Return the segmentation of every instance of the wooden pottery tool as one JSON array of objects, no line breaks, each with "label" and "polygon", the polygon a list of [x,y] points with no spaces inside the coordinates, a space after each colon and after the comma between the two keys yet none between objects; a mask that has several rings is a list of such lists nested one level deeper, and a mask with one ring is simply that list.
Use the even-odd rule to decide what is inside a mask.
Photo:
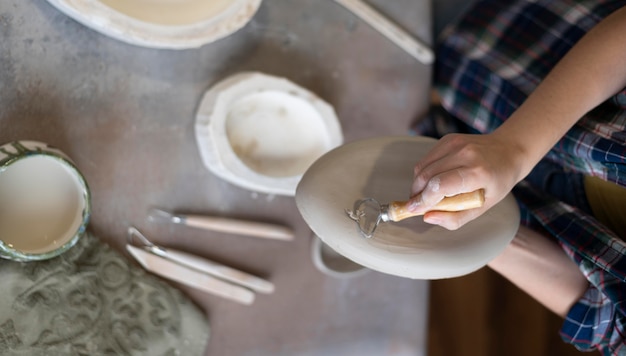
[{"label": "wooden pottery tool", "polygon": [[[180,251],[165,248],[155,245],[133,226],[128,229],[128,243],[125,248],[145,269],[164,278],[183,284],[196,289],[244,304],[251,304],[255,298],[254,292],[270,294],[274,292],[274,286],[271,282],[227,266],[222,265],[204,258]],[[135,245],[137,239],[141,246]]]},{"label": "wooden pottery tool", "polygon": [[393,43],[424,64],[428,65],[434,63],[434,53],[430,47],[411,35],[372,7],[361,0],[334,0],[343,6],[368,24]]},{"label": "wooden pottery tool", "polygon": [[293,240],[294,234],[292,229],[281,225],[220,217],[203,215],[183,214],[175,214],[159,209],[154,208],[149,211],[148,220],[153,221],[157,221],[168,222],[196,228],[234,234],[244,235],[263,238],[281,240]]},{"label": "wooden pottery tool", "polygon": [[[409,201],[393,201],[388,204],[380,204],[375,198],[366,198],[355,201],[353,210],[346,209],[345,211],[349,218],[355,221],[360,231],[364,237],[368,238],[372,237],[376,229],[381,222],[398,222],[411,217],[424,215],[410,212],[408,208]],[[457,195],[445,198],[435,205],[431,211],[446,211],[450,212],[461,211],[481,207],[484,203],[484,190],[481,189],[476,191]]]}]

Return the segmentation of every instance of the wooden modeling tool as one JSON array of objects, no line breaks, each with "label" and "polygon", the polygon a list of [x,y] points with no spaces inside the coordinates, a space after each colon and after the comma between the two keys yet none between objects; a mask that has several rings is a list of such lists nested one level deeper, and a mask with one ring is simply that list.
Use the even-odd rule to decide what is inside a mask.
[{"label": "wooden modeling tool", "polygon": [[275,292],[273,283],[255,276],[201,257],[184,252],[155,245],[134,227],[129,227],[128,232],[128,241],[126,249],[141,265],[146,270],[169,280],[183,284],[193,288],[247,305],[251,304],[255,298],[254,292],[269,294]]},{"label": "wooden modeling tool", "polygon": [[[411,213],[408,208],[409,201],[393,201],[388,204],[380,204],[375,198],[365,198],[355,201],[353,210],[346,209],[345,211],[349,218],[355,221],[360,231],[364,237],[368,238],[372,237],[378,225],[382,222],[398,222],[405,219],[416,216],[423,215],[423,213]],[[481,207],[484,203],[484,190],[480,189],[472,192],[444,198],[429,211],[446,211],[450,212],[461,211]]]},{"label": "wooden modeling tool", "polygon": [[163,221],[201,229],[209,230],[226,233],[244,235],[255,237],[279,240],[293,240],[294,236],[294,232],[291,228],[284,226],[275,224],[237,219],[205,215],[175,214],[159,209],[154,208],[149,211],[148,219],[151,221]]},{"label": "wooden modeling tool", "polygon": [[343,6],[372,27],[393,43],[424,64],[428,65],[434,63],[434,52],[429,46],[411,35],[403,29],[369,5],[361,0],[334,0]]}]

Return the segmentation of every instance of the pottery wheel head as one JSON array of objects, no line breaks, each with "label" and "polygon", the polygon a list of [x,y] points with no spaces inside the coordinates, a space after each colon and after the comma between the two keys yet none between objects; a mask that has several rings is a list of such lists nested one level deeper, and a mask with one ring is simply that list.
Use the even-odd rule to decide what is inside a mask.
[{"label": "pottery wheel head", "polygon": [[353,209],[346,209],[345,211],[349,218],[355,221],[362,235],[367,238],[371,238],[381,219],[381,206],[379,202],[372,198],[363,198],[365,199],[360,199],[354,202]]}]

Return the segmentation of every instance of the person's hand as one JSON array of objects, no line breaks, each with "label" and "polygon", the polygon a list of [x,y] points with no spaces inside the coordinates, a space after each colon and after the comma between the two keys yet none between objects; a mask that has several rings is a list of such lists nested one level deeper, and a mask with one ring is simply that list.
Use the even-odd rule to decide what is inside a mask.
[{"label": "person's hand", "polygon": [[[521,149],[512,145],[509,141],[492,133],[484,135],[450,134],[443,137],[426,156],[417,163],[414,169],[414,180],[411,191],[411,199],[409,205],[409,212],[425,212],[424,221],[428,223],[439,225],[450,230],[455,230],[482,214],[505,197],[517,182],[521,180],[520,161],[523,157]],[[474,191],[482,188],[485,192],[485,203],[483,207],[459,212],[428,211],[445,197]]]}]

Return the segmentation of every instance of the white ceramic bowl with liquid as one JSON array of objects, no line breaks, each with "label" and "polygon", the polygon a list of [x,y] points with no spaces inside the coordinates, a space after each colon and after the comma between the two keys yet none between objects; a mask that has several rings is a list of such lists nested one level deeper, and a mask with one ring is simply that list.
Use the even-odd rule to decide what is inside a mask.
[{"label": "white ceramic bowl with liquid", "polygon": [[44,143],[33,141],[16,141],[0,146],[0,257],[20,261],[32,261],[49,259],[58,256],[73,246],[84,233],[90,217],[90,192],[86,181],[74,164],[63,152]]}]

